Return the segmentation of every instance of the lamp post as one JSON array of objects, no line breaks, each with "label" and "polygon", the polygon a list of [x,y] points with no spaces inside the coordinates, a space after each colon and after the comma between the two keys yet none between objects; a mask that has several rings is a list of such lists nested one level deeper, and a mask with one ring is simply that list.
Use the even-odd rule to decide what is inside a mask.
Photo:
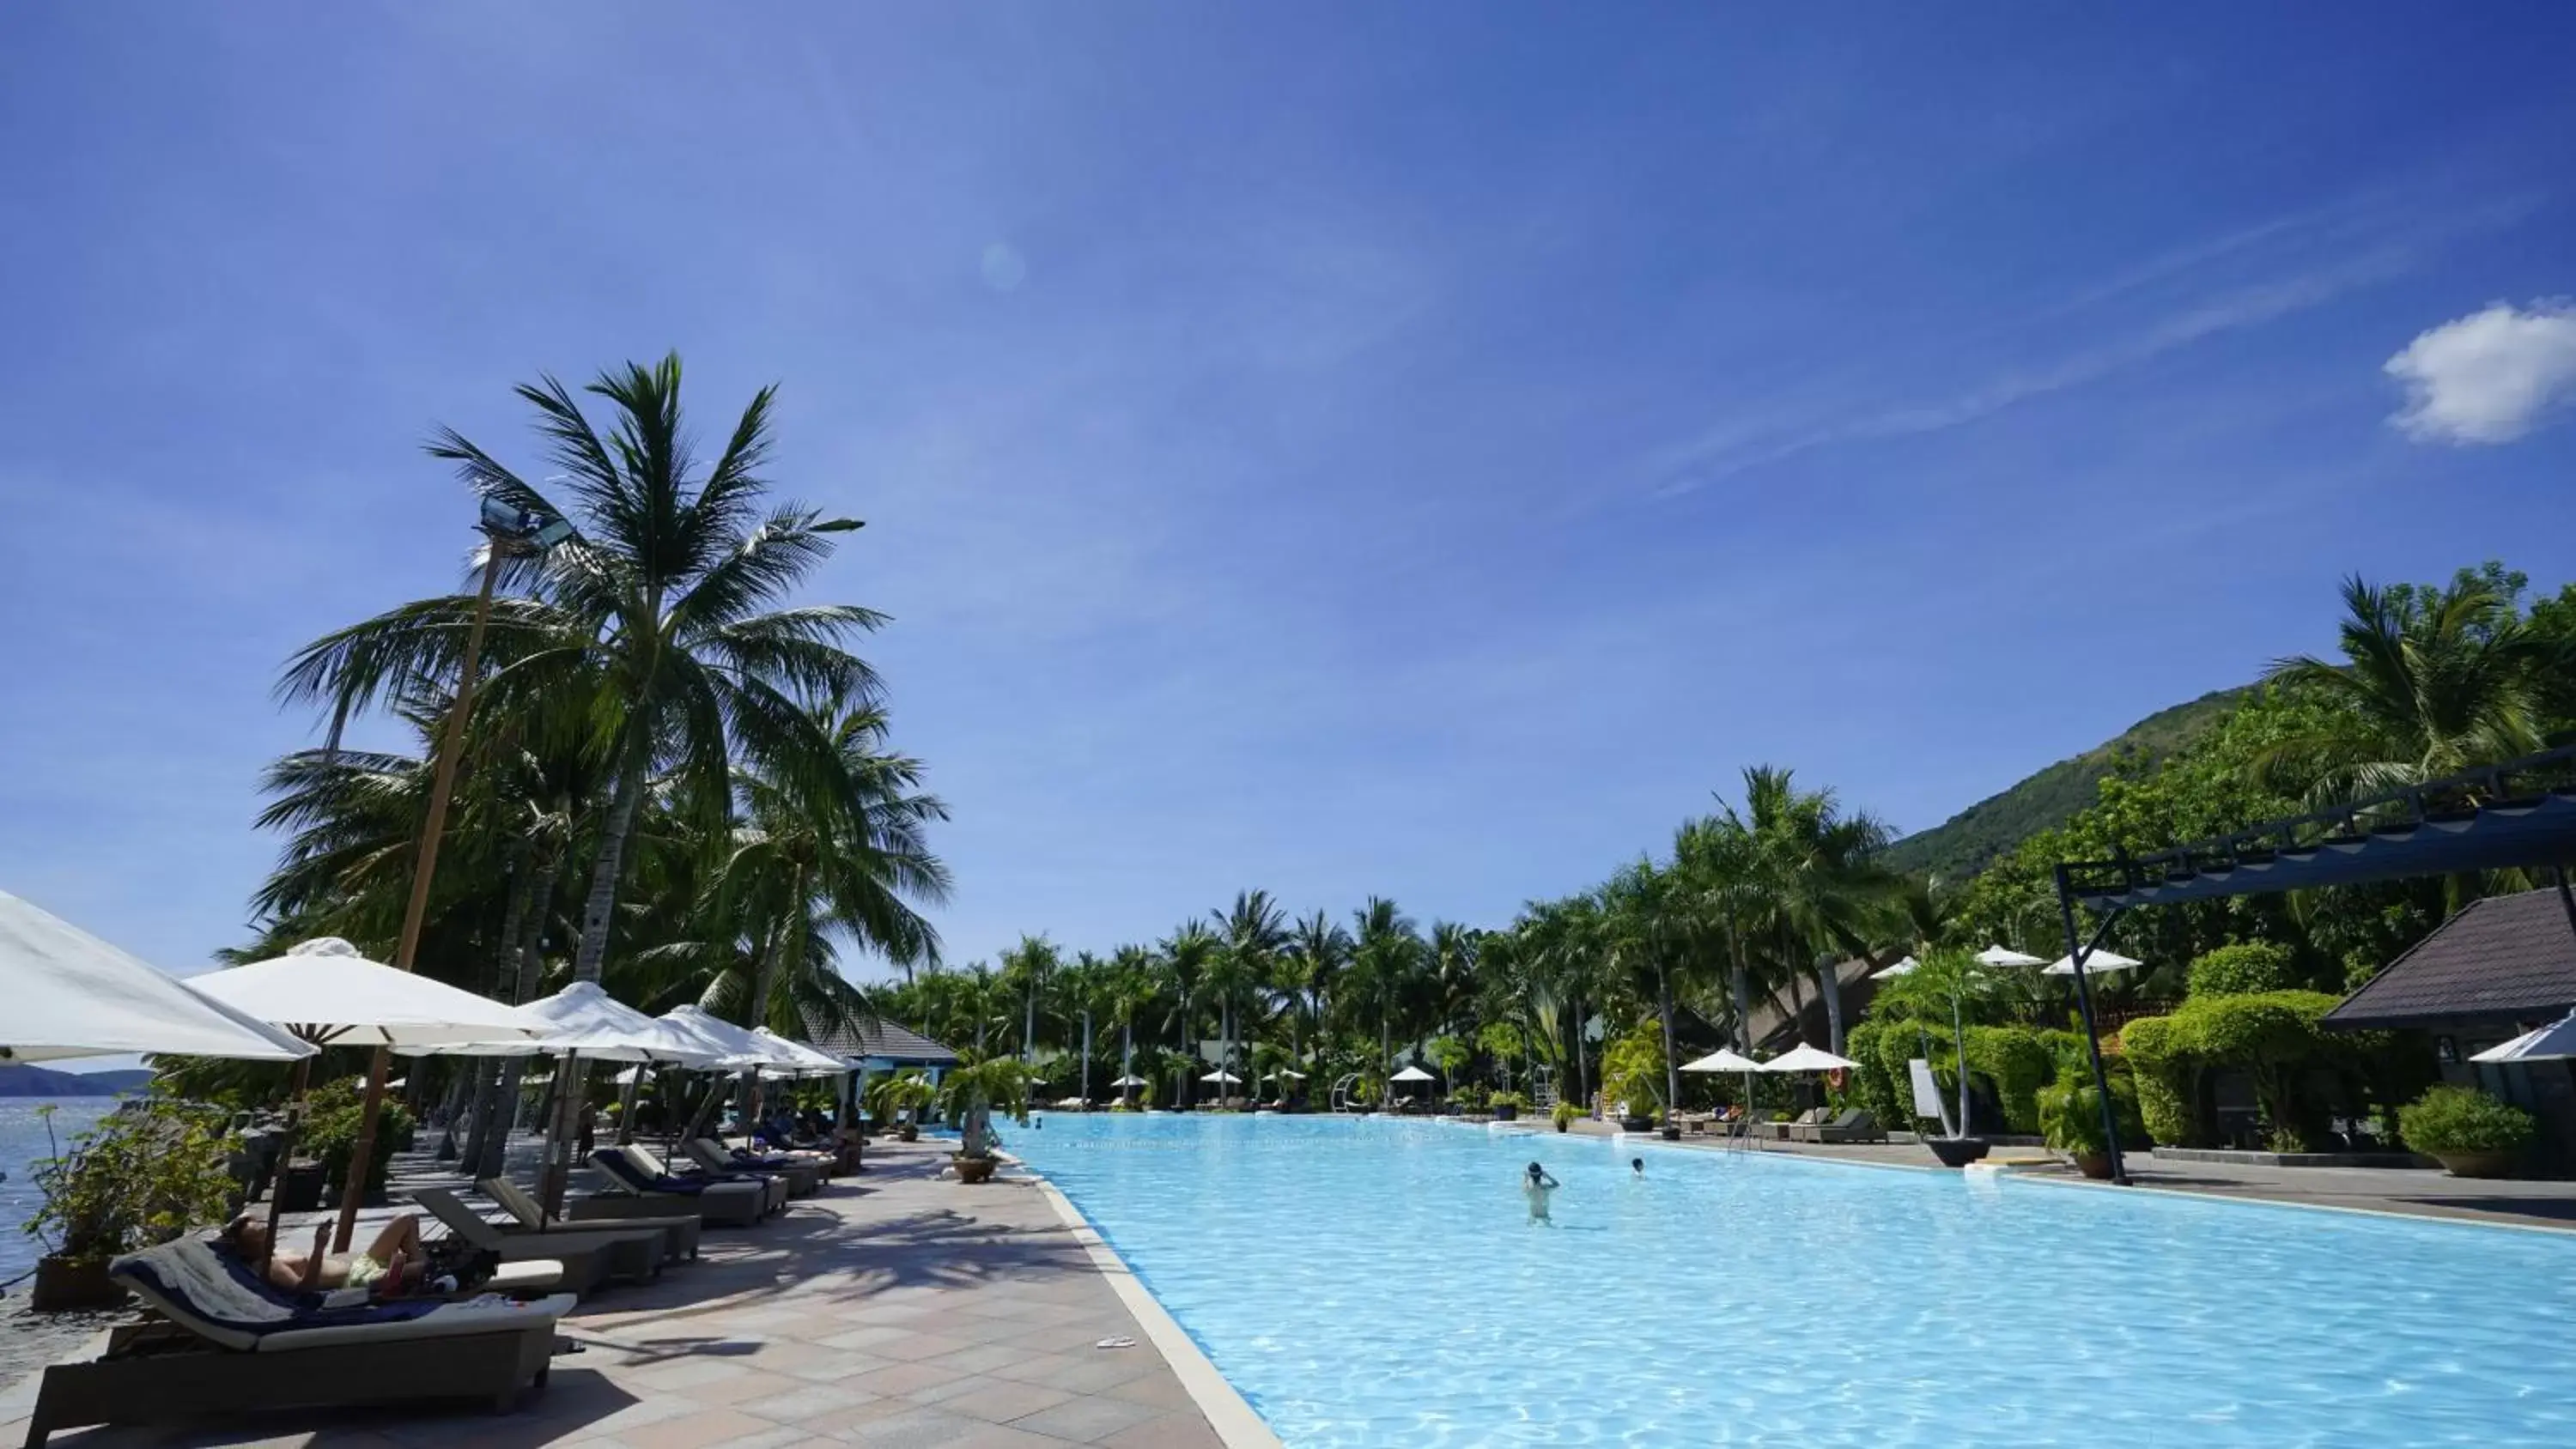
[{"label": "lamp post", "polygon": [[[412,888],[392,965],[406,972],[413,970],[461,747],[479,670],[479,656],[501,562],[514,554],[544,551],[572,536],[570,522],[520,509],[486,498],[477,524],[486,537],[485,559],[460,668],[458,688],[441,735]],[[348,1251],[363,1187],[368,1178],[390,1057],[389,1048],[379,1044],[372,1054],[349,1174],[339,1205],[333,1252]]]}]

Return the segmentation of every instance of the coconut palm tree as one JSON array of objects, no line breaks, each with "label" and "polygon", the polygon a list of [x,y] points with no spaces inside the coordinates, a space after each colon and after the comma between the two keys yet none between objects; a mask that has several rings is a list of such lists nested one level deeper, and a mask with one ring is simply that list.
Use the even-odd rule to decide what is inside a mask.
[{"label": "coconut palm tree", "polygon": [[[1324,911],[1320,909],[1295,922],[1289,956],[1306,1009],[1306,1018],[1319,1049],[1323,1045],[1335,991],[1350,961],[1353,944],[1350,935]],[[1299,1042],[1299,1057],[1305,1057],[1305,1043]]]},{"label": "coconut palm tree", "polygon": [[1196,918],[1183,924],[1157,947],[1161,974],[1161,993],[1171,1002],[1170,1024],[1176,1031],[1176,1044],[1186,1064],[1179,1085],[1178,1104],[1186,1109],[1192,1102],[1199,1055],[1195,1039],[1197,1018],[1212,965],[1222,949],[1222,942]]},{"label": "coconut palm tree", "polygon": [[[852,605],[777,606],[830,554],[834,535],[860,526],[799,505],[768,503],[772,387],[754,394],[711,465],[701,468],[684,428],[677,355],[603,374],[585,390],[610,404],[612,421],[603,436],[568,389],[550,376],[516,391],[532,407],[561,498],[531,484],[462,434],[442,429],[428,448],[485,499],[578,525],[569,541],[504,565],[511,595],[493,600],[484,709],[511,713],[579,681],[596,687],[587,733],[611,766],[572,966],[575,980],[598,981],[607,955],[631,832],[657,775],[688,776],[686,797],[720,813],[731,801],[737,760],[829,790],[840,771],[836,743],[798,701],[818,697],[865,703],[877,693],[875,673],[848,646],[883,617]],[[457,671],[475,601],[450,595],[414,602],[321,638],[295,655],[280,687],[285,698],[323,703],[341,720]]]},{"label": "coconut palm tree", "polygon": [[1001,977],[1007,989],[1016,994],[1023,1008],[1022,1061],[1034,1066],[1040,1001],[1061,962],[1056,946],[1042,935],[1024,935],[1017,945],[1000,953]]},{"label": "coconut palm tree", "polygon": [[1416,925],[1389,899],[1371,895],[1364,906],[1355,911],[1351,971],[1363,1000],[1376,1008],[1380,1041],[1377,1070],[1381,1077],[1394,1072],[1393,1033],[1394,1022],[1419,968],[1422,944]]},{"label": "coconut palm tree", "polygon": [[1228,1043],[1228,1056],[1236,1076],[1248,1079],[1250,1065],[1242,1046],[1241,1010],[1248,996],[1265,988],[1276,973],[1276,957],[1290,940],[1286,916],[1272,901],[1265,890],[1240,891],[1231,906],[1216,916],[1216,931],[1223,947],[1211,962],[1206,985],[1221,1006],[1221,1034]]},{"label": "coconut palm tree", "polygon": [[2541,747],[2538,679],[2552,651],[2524,625],[2514,601],[2486,578],[2466,573],[2445,588],[2374,587],[2355,575],[2341,588],[2346,614],[2339,630],[2341,664],[2302,654],[2274,662],[2265,681],[2308,691],[2332,706],[2319,725],[2259,755],[2251,768],[2258,783],[2283,790],[2303,787],[2320,807],[2419,783],[2531,753]]},{"label": "coconut palm tree", "polygon": [[1868,813],[1844,814],[1831,790],[1799,791],[1789,770],[1758,765],[1745,771],[1746,825],[1754,847],[1753,935],[1775,944],[1782,973],[1793,977],[1802,966],[1813,968],[1827,1012],[1831,1050],[1840,1053],[1845,1036],[1836,963],[1841,959],[1861,954],[1903,917],[1904,877],[1879,862],[1890,832]]},{"label": "coconut palm tree", "polygon": [[[1129,943],[1115,949],[1108,964],[1110,1011],[1121,1032],[1121,1077],[1133,1076],[1134,1026],[1150,1012],[1157,1001],[1159,964],[1149,948]],[[1129,1089],[1121,1087],[1122,1098]]]}]

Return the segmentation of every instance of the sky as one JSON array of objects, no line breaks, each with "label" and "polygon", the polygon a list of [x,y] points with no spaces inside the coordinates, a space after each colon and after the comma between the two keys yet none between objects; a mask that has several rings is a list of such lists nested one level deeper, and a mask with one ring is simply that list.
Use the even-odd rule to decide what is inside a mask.
[{"label": "sky", "polygon": [[808,595],[892,614],[864,651],[888,679],[897,745],[928,763],[956,894],[932,913],[956,962],[1041,931],[1071,949],[1151,939],[1255,886],[1299,912],[1388,894],[1414,916],[1501,925],[1521,902],[1589,887],[1767,761],[1913,831],[2173,704],[2332,644],[2339,578],[2432,579],[2495,556],[2551,588],[2576,577],[2576,200],[2566,6],[1771,7],[1180,3],[970,6],[552,4],[6,7],[0,36],[0,886],[181,972],[248,935],[246,901],[279,845],[253,828],[261,766],[320,734],[270,693],[285,656],[325,630],[460,584],[473,508],[421,441],[444,424],[541,473],[516,383],[680,352],[698,427],[717,435],[757,386],[779,382],[779,491],[863,519]]}]

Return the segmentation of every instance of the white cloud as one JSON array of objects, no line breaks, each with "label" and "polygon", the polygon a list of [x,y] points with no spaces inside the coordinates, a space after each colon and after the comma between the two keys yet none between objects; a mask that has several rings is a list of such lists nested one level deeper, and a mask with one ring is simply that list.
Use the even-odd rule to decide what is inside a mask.
[{"label": "white cloud", "polygon": [[2416,440],[2493,445],[2513,441],[2526,433],[2553,407],[2576,401],[2576,304],[2558,300],[2536,302],[2527,310],[2502,302],[2423,332],[2385,364],[2385,371],[2405,384],[2409,402],[2390,420]]}]

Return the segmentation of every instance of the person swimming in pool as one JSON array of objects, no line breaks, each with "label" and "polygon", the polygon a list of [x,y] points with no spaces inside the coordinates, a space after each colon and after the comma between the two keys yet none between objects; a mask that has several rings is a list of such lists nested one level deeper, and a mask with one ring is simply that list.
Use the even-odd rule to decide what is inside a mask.
[{"label": "person swimming in pool", "polygon": [[1642,1181],[1645,1169],[1644,1160],[1639,1156],[1631,1159],[1632,1176],[1631,1181]]},{"label": "person swimming in pool", "polygon": [[1527,1166],[1523,1187],[1528,1206],[1529,1220],[1532,1225],[1543,1223],[1553,1226],[1550,1210],[1550,1201],[1553,1193],[1560,1185],[1538,1162],[1532,1162]]}]

